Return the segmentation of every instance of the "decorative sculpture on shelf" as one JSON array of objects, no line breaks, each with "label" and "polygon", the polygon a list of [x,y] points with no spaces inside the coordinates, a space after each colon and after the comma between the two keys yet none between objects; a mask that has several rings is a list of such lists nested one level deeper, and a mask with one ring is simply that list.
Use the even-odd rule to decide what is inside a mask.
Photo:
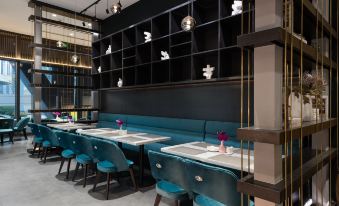
[{"label": "decorative sculpture on shelf", "polygon": [[214,67],[210,67],[209,63],[206,68],[203,68],[203,73],[204,71],[203,76],[207,77],[205,78],[207,79],[211,79],[211,78],[213,74],[213,72],[215,68]]},{"label": "decorative sculpture on shelf", "polygon": [[120,77],[117,83],[117,85],[119,88],[123,86],[123,81]]},{"label": "decorative sculpture on shelf", "polygon": [[166,51],[161,51],[161,56],[162,54],[161,59],[162,60],[166,60],[170,58],[168,52]]},{"label": "decorative sculpture on shelf", "polygon": [[75,53],[73,56],[72,54],[71,61],[73,64],[77,64],[80,60],[80,59]]},{"label": "decorative sculpture on shelf", "polygon": [[145,40],[145,43],[150,42],[152,40],[152,36],[150,32],[145,31],[144,33],[145,37],[144,36]]},{"label": "decorative sculpture on shelf", "polygon": [[101,74],[101,66],[99,66],[97,70],[99,74],[100,72]]},{"label": "decorative sculpture on shelf", "polygon": [[68,47],[67,43],[63,42],[59,40],[58,42],[57,40],[56,46],[59,48],[67,48]]},{"label": "decorative sculpture on shelf", "polygon": [[235,15],[241,14],[242,12],[242,1],[240,0],[234,0],[234,3],[232,5],[233,12],[232,10],[232,16]]},{"label": "decorative sculpture on shelf", "polygon": [[107,50],[106,49],[106,54],[110,54],[111,52],[111,46],[110,44]]}]

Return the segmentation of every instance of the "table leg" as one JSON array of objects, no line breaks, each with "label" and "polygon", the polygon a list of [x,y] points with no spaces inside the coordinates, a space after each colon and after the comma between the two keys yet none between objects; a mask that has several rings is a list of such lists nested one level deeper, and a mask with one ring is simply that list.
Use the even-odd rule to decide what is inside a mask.
[{"label": "table leg", "polygon": [[118,146],[121,150],[122,148],[122,143],[120,142],[118,142]]},{"label": "table leg", "polygon": [[144,145],[140,145],[139,148],[139,187],[142,187],[143,186],[144,172],[144,163],[143,165],[144,161]]}]

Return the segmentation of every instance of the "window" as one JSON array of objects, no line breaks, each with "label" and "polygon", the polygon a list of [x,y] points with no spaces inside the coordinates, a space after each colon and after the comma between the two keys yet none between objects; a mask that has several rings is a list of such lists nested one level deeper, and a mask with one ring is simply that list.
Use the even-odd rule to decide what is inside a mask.
[{"label": "window", "polygon": [[16,62],[12,61],[0,60],[0,115],[4,115],[15,116],[15,90],[16,84],[15,86],[16,68]]}]

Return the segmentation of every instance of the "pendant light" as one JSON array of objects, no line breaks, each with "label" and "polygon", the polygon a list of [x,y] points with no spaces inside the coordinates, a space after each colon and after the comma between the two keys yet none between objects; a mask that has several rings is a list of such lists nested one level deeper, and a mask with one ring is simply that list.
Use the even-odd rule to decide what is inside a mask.
[{"label": "pendant light", "polygon": [[196,21],[190,14],[190,8],[191,4],[192,3],[188,4],[188,16],[184,17],[181,23],[181,26],[183,30],[188,32],[193,31],[196,25]]},{"label": "pendant light", "polygon": [[122,9],[122,4],[121,6],[120,0],[119,1],[119,2],[112,5],[111,10],[113,14],[119,14],[120,13]]}]

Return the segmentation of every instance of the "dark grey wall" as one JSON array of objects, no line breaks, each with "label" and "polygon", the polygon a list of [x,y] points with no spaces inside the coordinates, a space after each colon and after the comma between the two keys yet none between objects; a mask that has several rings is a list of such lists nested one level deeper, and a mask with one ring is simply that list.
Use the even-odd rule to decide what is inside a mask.
[{"label": "dark grey wall", "polygon": [[[103,112],[130,114],[172,117],[195,119],[215,120],[220,121],[231,121],[240,122],[240,84],[236,85],[225,85],[203,86],[192,87],[170,88],[162,89],[118,91],[106,91],[101,94],[101,107]],[[244,110],[244,116],[247,117],[247,103]],[[245,94],[245,104],[247,100],[247,91]]]},{"label": "dark grey wall", "polygon": [[[162,12],[181,4],[187,2],[187,0],[140,0],[140,1],[130,6],[123,10],[120,14],[116,15],[112,15],[112,16],[104,20],[102,24],[101,29],[103,36],[113,33],[141,21],[156,15]],[[121,2],[123,6],[123,0]]]}]

